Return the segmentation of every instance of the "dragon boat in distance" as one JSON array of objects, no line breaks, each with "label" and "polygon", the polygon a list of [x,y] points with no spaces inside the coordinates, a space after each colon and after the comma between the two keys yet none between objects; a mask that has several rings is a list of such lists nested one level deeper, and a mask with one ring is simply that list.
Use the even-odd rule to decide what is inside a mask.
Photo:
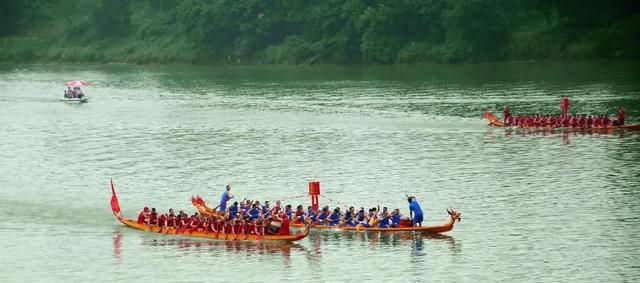
[{"label": "dragon boat in distance", "polygon": [[166,228],[153,225],[140,224],[136,220],[127,218],[122,216],[119,204],[113,183],[111,181],[112,196],[110,204],[113,213],[120,222],[127,226],[140,230],[163,234],[167,234],[187,236],[223,240],[254,241],[281,241],[290,242],[300,240],[308,236],[309,232],[308,226],[303,232],[286,235],[277,235],[235,234],[218,232],[198,231],[191,232],[186,230],[181,230],[174,227],[170,227]]},{"label": "dragon boat in distance", "polygon": [[483,116],[489,122],[489,126],[502,127],[509,128],[529,129],[550,130],[586,130],[588,129],[596,131],[604,131],[617,129],[621,129],[640,130],[640,123],[630,124],[621,125],[619,126],[611,125],[604,127],[577,128],[569,127],[540,127],[518,126],[505,126],[504,122],[498,118],[491,112],[485,112]]},{"label": "dragon boat in distance", "polygon": [[[329,225],[320,225],[316,224],[310,226],[313,229],[330,229],[356,231],[378,231],[401,232],[413,232],[436,233],[444,233],[452,230],[456,221],[461,221],[461,213],[452,209],[447,211],[450,218],[448,222],[439,225],[419,226],[414,227],[410,219],[404,218],[400,221],[399,227],[391,227],[387,228],[358,226],[338,225],[331,226]],[[205,201],[199,196],[195,196],[191,198],[192,203],[199,213],[206,215],[210,215],[217,212],[207,205]],[[292,222],[290,226],[300,228],[309,226],[309,224]]]}]

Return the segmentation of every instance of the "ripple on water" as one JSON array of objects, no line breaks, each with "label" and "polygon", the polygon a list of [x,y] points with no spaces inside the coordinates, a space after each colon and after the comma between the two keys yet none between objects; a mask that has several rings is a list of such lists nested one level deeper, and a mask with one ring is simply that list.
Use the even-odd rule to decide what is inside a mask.
[{"label": "ripple on water", "polygon": [[[556,112],[560,95],[570,95],[576,112],[611,113],[619,103],[626,103],[631,119],[640,115],[639,83],[631,77],[613,71],[611,77],[561,79],[554,67],[548,76],[534,66],[522,65],[537,75],[527,76],[513,70],[498,78],[475,73],[474,68],[427,73],[433,76],[417,79],[414,74],[405,78],[387,72],[349,71],[340,79],[314,79],[298,73],[319,72],[296,69],[281,76],[256,69],[203,69],[196,67],[66,66],[27,66],[0,72],[0,209],[6,220],[0,222],[0,250],[4,256],[0,257],[0,281],[20,281],[44,278],[59,281],[129,281],[147,277],[159,282],[200,281],[204,278],[258,280],[344,281],[469,281],[639,281],[636,260],[640,255],[640,206],[639,135],[633,132],[595,133],[568,133],[490,129],[480,117],[487,110],[499,111],[507,103],[516,113]],[[417,194],[429,223],[444,223],[448,206],[461,210],[464,219],[448,235],[439,236],[328,231],[314,233],[296,244],[221,242],[151,234],[128,229],[115,222],[108,207],[110,176],[116,180],[122,209],[133,217],[142,206],[191,210],[188,200],[193,193],[215,203],[225,184],[231,184],[237,198],[280,199],[293,204],[307,204],[306,181],[317,178],[322,184],[322,205],[385,206],[407,210],[404,194]],[[68,78],[85,78],[92,82],[90,103],[74,106],[58,103],[56,93]]]}]

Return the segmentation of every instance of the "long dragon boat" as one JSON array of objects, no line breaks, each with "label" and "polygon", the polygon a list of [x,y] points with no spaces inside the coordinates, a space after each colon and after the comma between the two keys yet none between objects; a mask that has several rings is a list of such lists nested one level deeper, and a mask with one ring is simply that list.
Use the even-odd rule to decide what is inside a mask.
[{"label": "long dragon boat", "polygon": [[[444,233],[452,230],[456,221],[461,221],[461,213],[451,209],[446,211],[450,217],[448,222],[439,225],[421,226],[413,226],[411,220],[405,218],[401,220],[399,227],[391,228],[393,227],[386,228],[357,226],[337,225],[333,226],[327,225],[311,225],[311,229],[333,229],[355,231],[379,231],[402,232],[413,232],[436,233]],[[195,196],[191,198],[192,203],[199,213],[206,215],[210,215],[217,212],[206,204],[206,202],[199,196]],[[292,223],[290,227],[309,227],[309,224],[299,223]]]},{"label": "long dragon boat", "polygon": [[157,233],[164,234],[179,235],[205,238],[223,240],[261,241],[284,241],[288,242],[300,240],[308,236],[309,232],[308,226],[303,232],[286,235],[273,235],[239,234],[223,233],[219,232],[197,231],[180,230],[174,227],[170,227],[166,228],[153,225],[140,224],[136,220],[127,218],[122,216],[119,204],[113,183],[111,181],[112,196],[110,204],[113,213],[117,219],[125,225],[135,229]]},{"label": "long dragon boat", "polygon": [[555,130],[553,129],[562,130],[580,130],[589,129],[599,131],[604,131],[618,129],[623,129],[640,130],[640,123],[623,125],[617,126],[611,125],[604,127],[577,128],[569,127],[540,127],[518,126],[505,126],[504,122],[498,118],[491,112],[485,112],[483,116],[488,121],[490,126],[501,127],[508,127],[526,129]]}]

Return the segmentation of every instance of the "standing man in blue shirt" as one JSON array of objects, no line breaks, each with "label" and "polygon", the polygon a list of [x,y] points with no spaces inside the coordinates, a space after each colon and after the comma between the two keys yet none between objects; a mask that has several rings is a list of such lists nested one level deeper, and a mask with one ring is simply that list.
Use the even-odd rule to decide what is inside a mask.
[{"label": "standing man in blue shirt", "polygon": [[221,197],[220,203],[218,207],[220,212],[222,212],[226,211],[227,202],[234,197],[232,196],[230,192],[231,188],[230,185],[227,185]]},{"label": "standing man in blue shirt", "polygon": [[409,204],[410,216],[413,222],[414,227],[416,226],[420,227],[422,226],[423,218],[423,213],[419,204],[414,196],[409,196],[408,199]]}]

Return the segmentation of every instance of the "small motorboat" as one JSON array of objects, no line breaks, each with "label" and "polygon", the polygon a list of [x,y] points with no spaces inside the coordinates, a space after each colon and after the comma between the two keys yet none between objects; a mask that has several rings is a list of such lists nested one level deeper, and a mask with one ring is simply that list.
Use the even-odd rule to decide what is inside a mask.
[{"label": "small motorboat", "polygon": [[67,83],[68,89],[64,91],[64,97],[59,99],[62,101],[72,103],[84,103],[88,102],[88,98],[86,94],[82,91],[81,87],[86,87],[90,84],[83,80],[73,80],[68,82]]}]

